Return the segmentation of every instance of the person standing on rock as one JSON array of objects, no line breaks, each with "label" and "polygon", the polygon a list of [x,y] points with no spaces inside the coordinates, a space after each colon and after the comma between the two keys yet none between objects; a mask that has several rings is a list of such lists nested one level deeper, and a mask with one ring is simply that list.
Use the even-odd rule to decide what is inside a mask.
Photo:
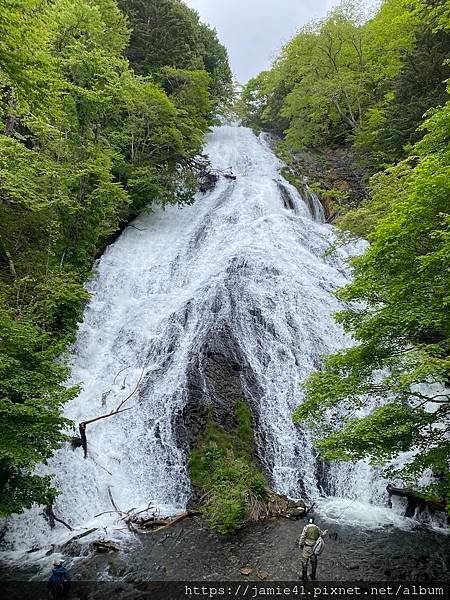
[{"label": "person standing on rock", "polygon": [[61,560],[56,560],[53,564],[52,574],[48,582],[48,596],[49,600],[55,600],[65,598],[68,596],[70,589],[70,575],[63,565]]},{"label": "person standing on rock", "polygon": [[314,517],[310,517],[308,524],[304,527],[298,543],[299,546],[302,551],[302,579],[307,582],[308,578],[308,564],[311,564],[311,581],[316,579],[317,562],[318,562],[317,556],[321,553],[323,546],[319,541],[327,534],[327,530],[322,531],[314,522]]}]

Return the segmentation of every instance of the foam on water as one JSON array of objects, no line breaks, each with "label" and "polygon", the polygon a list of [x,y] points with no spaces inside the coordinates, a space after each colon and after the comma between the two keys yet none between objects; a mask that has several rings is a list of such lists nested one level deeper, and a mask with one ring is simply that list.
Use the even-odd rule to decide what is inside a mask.
[{"label": "foam on water", "polygon": [[[318,505],[320,512],[326,515],[328,521],[340,523],[346,523],[370,529],[380,529],[387,526],[394,526],[403,529],[412,529],[417,526],[417,521],[401,516],[401,511],[354,499],[330,497],[318,499]],[[398,508],[404,508],[401,504]]]}]

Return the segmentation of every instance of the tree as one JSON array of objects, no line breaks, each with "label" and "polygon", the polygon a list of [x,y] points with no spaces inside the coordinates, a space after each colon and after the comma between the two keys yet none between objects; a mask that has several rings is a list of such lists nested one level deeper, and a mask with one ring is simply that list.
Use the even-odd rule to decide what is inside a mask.
[{"label": "tree", "polygon": [[[447,471],[450,446],[448,435],[450,364],[449,272],[447,268],[450,257],[450,137],[450,102],[432,112],[422,126],[425,137],[413,147],[410,159],[384,174],[375,187],[374,204],[392,189],[405,189],[375,226],[371,234],[372,245],[365,255],[354,260],[354,281],[339,292],[338,296],[349,305],[336,318],[355,339],[355,346],[327,357],[323,370],[313,374],[306,382],[306,401],[295,412],[296,421],[308,420],[316,430],[318,448],[326,459],[354,461],[365,457],[374,464],[386,466],[388,475],[402,477],[407,483],[420,489],[419,479],[427,470],[435,477],[423,492],[443,496],[448,495]],[[363,417],[360,411],[370,401],[376,405]],[[408,457],[404,466],[394,462],[401,452]]]},{"label": "tree", "polygon": [[232,92],[232,77],[226,49],[219,41],[215,31],[200,22],[198,14],[187,6],[180,0],[121,0],[120,5],[128,16],[133,29],[129,46],[126,53],[134,70],[139,74],[146,75],[156,72],[165,67],[170,67],[185,70],[205,70],[211,75],[210,88],[212,97],[218,100],[226,100]]},{"label": "tree", "polygon": [[424,133],[419,128],[427,109],[446,103],[446,81],[450,76],[450,66],[447,59],[450,52],[450,28],[442,25],[439,18],[445,3],[436,1],[434,10],[430,11],[431,3],[417,3],[414,27],[410,28],[414,37],[402,54],[401,64],[396,75],[391,79],[390,88],[381,101],[369,109],[365,122],[356,137],[356,146],[360,153],[365,155],[365,161],[372,163],[373,169],[391,164],[405,157],[411,145],[418,141]]},{"label": "tree", "polygon": [[361,123],[363,111],[367,103],[369,76],[366,63],[364,32],[362,25],[362,16],[357,12],[357,3],[346,3],[331,12],[327,18],[303,27],[294,39],[285,46],[271,71],[250,82],[248,91],[244,93],[244,100],[251,97],[256,84],[261,86],[265,100],[261,113],[265,122],[287,122],[286,143],[293,148],[315,145],[326,140],[345,140]]},{"label": "tree", "polygon": [[228,53],[225,47],[220,43],[215,30],[204,24],[200,23],[200,37],[202,45],[202,61],[204,70],[210,75],[210,88],[211,96],[214,105],[219,105],[224,102],[229,102],[232,98],[234,93],[233,84],[232,72],[229,64]]},{"label": "tree", "polygon": [[324,145],[352,143],[364,131],[372,132],[374,124],[379,124],[380,107],[392,99],[394,81],[402,67],[405,54],[413,47],[417,28],[423,17],[420,13],[421,0],[384,0],[376,14],[364,13],[359,2],[345,1],[331,11],[325,19],[309,23],[285,46],[269,71],[262,74],[250,82],[243,95],[246,118],[252,125],[252,97],[256,92],[263,101],[256,116],[265,128],[284,134],[287,147],[294,151]]}]

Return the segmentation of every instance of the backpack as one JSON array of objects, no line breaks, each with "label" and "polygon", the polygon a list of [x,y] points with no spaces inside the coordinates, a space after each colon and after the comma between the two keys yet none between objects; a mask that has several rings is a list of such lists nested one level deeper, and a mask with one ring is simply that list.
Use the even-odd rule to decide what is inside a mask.
[{"label": "backpack", "polygon": [[53,570],[52,575],[49,581],[49,588],[50,588],[56,591],[63,591],[68,590],[69,584],[70,579],[67,572],[64,568],[58,568]]},{"label": "backpack", "polygon": [[313,548],[313,551],[314,555],[319,556],[321,555],[324,549],[324,545],[325,545],[323,538],[320,536],[316,542]]}]

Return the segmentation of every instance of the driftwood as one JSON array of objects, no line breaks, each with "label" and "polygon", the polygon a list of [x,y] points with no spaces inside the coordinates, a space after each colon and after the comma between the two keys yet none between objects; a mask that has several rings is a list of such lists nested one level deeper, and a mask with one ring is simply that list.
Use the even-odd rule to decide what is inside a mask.
[{"label": "driftwood", "polygon": [[99,553],[105,553],[118,552],[121,547],[109,540],[100,539],[92,542],[92,546],[95,551]]},{"label": "driftwood", "polygon": [[60,546],[60,550],[62,550],[62,551],[73,542],[83,538],[87,536],[96,531],[97,531],[97,528],[92,528],[90,529],[85,531],[72,537],[63,544]]},{"label": "driftwood", "polygon": [[166,518],[155,515],[148,517],[137,518],[136,515],[132,515],[124,520],[133,525],[135,531],[140,531],[156,533],[157,532],[171,527],[188,517],[191,517],[199,514],[198,511],[192,510],[188,510],[175,517]]},{"label": "driftwood", "polygon": [[406,498],[408,502],[405,514],[406,517],[413,517],[417,509],[421,512],[427,508],[431,509],[433,511],[441,511],[445,512],[446,508],[446,504],[444,500],[436,500],[424,498],[412,490],[405,488],[400,488],[396,487],[389,483],[386,488],[390,498],[389,501],[390,506],[392,506],[391,497],[394,496]]},{"label": "driftwood", "polygon": [[112,495],[111,487],[109,485],[108,487],[108,494],[112,505],[117,512],[122,512],[118,508],[116,504]]},{"label": "driftwood", "polygon": [[65,527],[71,531],[73,531],[73,528],[64,521],[56,516],[53,510],[53,509],[52,505],[47,505],[44,509],[43,513],[45,517],[48,521],[51,529],[55,528],[55,522],[58,522],[65,526]]},{"label": "driftwood", "polygon": [[97,530],[99,528],[92,528],[90,529],[85,531],[72,537],[67,543],[72,541],[82,539],[82,538],[87,536]]},{"label": "driftwood", "polygon": [[144,372],[143,368],[140,377],[135,387],[131,393],[123,400],[119,403],[117,407],[110,412],[91,419],[80,422],[79,427],[80,438],[84,453],[84,458],[87,458],[88,454],[88,447],[86,429],[88,427],[86,426],[99,421],[122,413],[130,410],[135,407],[130,407],[124,408],[124,406],[135,394],[138,390],[142,380]]},{"label": "driftwood", "polygon": [[120,517],[120,521],[124,522],[130,531],[135,532],[156,532],[171,527],[185,518],[200,514],[195,510],[189,510],[174,517],[162,517],[158,512],[148,513],[152,508],[151,503],[144,509],[136,512],[136,508],[132,508],[125,512],[119,509],[114,501],[110,488],[108,488],[109,497],[115,510],[105,511],[95,515],[94,518],[107,514],[116,514]]},{"label": "driftwood", "polygon": [[311,510],[312,511],[315,508],[316,504],[317,503],[313,503],[306,511],[304,514],[304,516],[307,516]]}]

